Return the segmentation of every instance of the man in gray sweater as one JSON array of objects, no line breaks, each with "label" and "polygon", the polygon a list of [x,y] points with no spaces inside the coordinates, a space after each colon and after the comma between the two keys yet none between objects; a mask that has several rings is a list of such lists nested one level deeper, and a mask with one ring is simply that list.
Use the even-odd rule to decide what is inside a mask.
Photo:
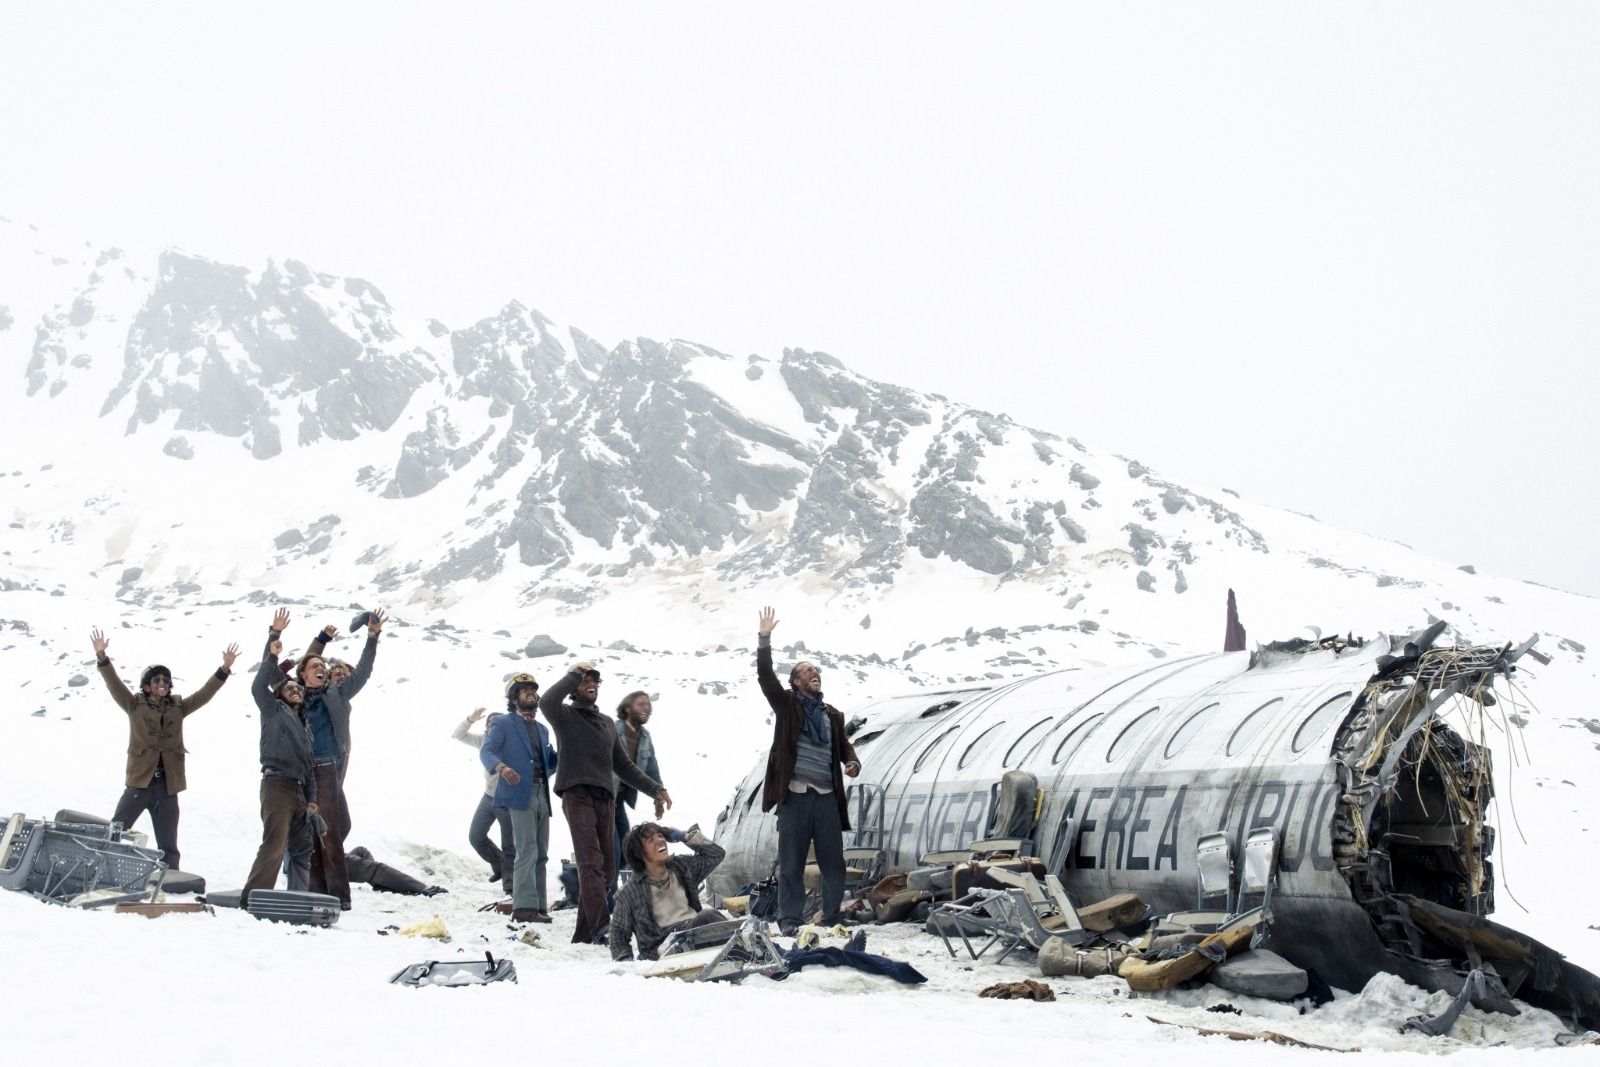
[{"label": "man in gray sweater", "polygon": [[538,708],[553,729],[560,754],[554,789],[561,801],[573,843],[579,876],[579,907],[573,943],[591,943],[603,938],[608,924],[607,889],[615,872],[613,777],[657,801],[664,808],[671,808],[671,797],[663,786],[643,772],[629,757],[618,735],[615,720],[600,711],[596,704],[601,676],[588,662],[578,662],[544,692]]}]

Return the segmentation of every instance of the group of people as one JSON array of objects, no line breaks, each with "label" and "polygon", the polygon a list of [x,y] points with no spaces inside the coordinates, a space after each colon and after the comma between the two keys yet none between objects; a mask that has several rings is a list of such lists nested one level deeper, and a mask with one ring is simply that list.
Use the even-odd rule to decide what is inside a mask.
[{"label": "group of people", "polygon": [[[505,686],[506,712],[489,714],[482,734],[472,728],[486,713],[480,706],[454,729],[453,737],[476,747],[487,779],[469,828],[469,841],[510,895],[514,922],[550,923],[546,873],[550,819],[558,799],[573,843],[578,879],[574,943],[605,943],[616,958],[650,957],[671,932],[722,917],[700,903],[699,886],[725,854],[695,826],[684,832],[649,821],[630,828],[628,814],[642,795],[652,800],[657,821],[672,807],[647,726],[654,710],[650,696],[641,690],[628,694],[610,716],[597,706],[602,675],[590,662],[577,662],[543,692],[533,674],[518,673]],[[382,610],[358,614],[350,629],[366,629],[366,642],[355,666],[322,655],[338,628],[325,626],[298,660],[279,660],[290,613],[276,610],[251,692],[260,713],[262,841],[241,896],[274,886],[280,864],[288,872],[288,888],[330,893],[350,907],[350,874],[344,846],[352,822],[343,786],[349,763],[351,702],[369,680],[386,616]],[[812,850],[821,873],[822,922],[837,922],[844,886],[843,833],[849,828],[844,779],[861,773],[841,712],[823,700],[820,668],[806,660],[795,665],[784,688],[772,665],[773,608],[764,608],[758,622],[757,679],[775,720],[763,791],[763,810],[778,812],[778,923],[781,934],[793,935],[803,915],[805,866]],[[91,633],[101,677],[130,720],[125,789],[113,818],[127,826],[147,811],[169,866],[178,866],[178,794],[185,788],[183,720],[214,697],[230,675],[239,647],[229,645],[220,667],[188,698],[173,695],[171,672],[160,664],[145,669],[136,695],[117,678],[102,631]],[[625,861],[634,875],[619,893],[616,872]],[[497,822],[502,839],[497,849],[487,833]],[[672,854],[672,843],[683,843],[691,854]]]}]

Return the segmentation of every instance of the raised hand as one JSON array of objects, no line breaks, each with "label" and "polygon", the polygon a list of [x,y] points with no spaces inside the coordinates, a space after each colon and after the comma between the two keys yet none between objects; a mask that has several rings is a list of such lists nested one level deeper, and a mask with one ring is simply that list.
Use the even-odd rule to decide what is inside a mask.
[{"label": "raised hand", "polygon": [[486,708],[480,706],[473,710],[468,719],[469,722],[475,722],[482,718],[486,713]]},{"label": "raised hand", "polygon": [[368,617],[367,626],[370,635],[376,636],[381,630],[386,619],[386,612],[381,607],[371,612]]},{"label": "raised hand", "polygon": [[777,623],[774,609],[769,606],[763,608],[759,615],[759,626],[758,633],[762,636],[770,636]]},{"label": "raised hand", "polygon": [[91,641],[97,658],[105,658],[106,649],[108,645],[109,640],[100,629],[96,628],[91,630]]},{"label": "raised hand", "polygon": [[322,629],[322,634],[325,641],[331,641],[338,635],[339,631],[335,625],[329,624]]},{"label": "raised hand", "polygon": [[281,640],[273,640],[268,647],[269,653],[275,658],[282,654],[283,646]]},{"label": "raised hand", "polygon": [[271,625],[271,629],[276,633],[281,634],[287,627],[290,617],[289,612],[287,608],[278,608],[275,613]]},{"label": "raised hand", "polygon": [[239,652],[239,646],[233,642],[223,651],[223,667],[225,671],[231,671],[231,668],[237,657]]}]

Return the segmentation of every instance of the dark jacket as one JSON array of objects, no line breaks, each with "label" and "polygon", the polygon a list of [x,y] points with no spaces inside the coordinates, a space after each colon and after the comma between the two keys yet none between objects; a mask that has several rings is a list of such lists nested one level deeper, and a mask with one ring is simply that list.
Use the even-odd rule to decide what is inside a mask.
[{"label": "dark jacket", "polygon": [[[804,723],[804,712],[793,690],[784,688],[773,671],[771,643],[762,638],[757,651],[758,682],[774,714],[774,734],[763,787],[762,812],[771,811],[784,801],[793,775],[796,757],[796,743]],[[833,753],[832,766],[833,794],[838,805],[842,830],[849,830],[848,805],[842,770],[844,764],[858,761],[854,748],[845,735],[845,723],[842,713],[830,705],[823,705],[829,720]]]},{"label": "dark jacket", "polygon": [[263,776],[293,779],[301,783],[306,800],[314,803],[316,796],[311,733],[302,713],[273,695],[272,687],[284,677],[269,647],[279,635],[271,634],[251,686],[251,692],[260,712],[260,760]]},{"label": "dark jacket", "polygon": [[[650,778],[660,781],[661,775],[652,740],[647,727],[640,727],[638,753],[633,762]],[[622,782],[614,777],[614,794],[618,804],[624,804],[629,808],[635,808],[639,792],[635,788]],[[626,752],[627,746],[625,725],[619,718],[616,722],[616,729]]]},{"label": "dark jacket", "polygon": [[639,769],[629,757],[618,735],[615,719],[602,713],[595,705],[565,704],[575,689],[580,677],[569,671],[548,688],[541,697],[539,709],[554,730],[561,761],[554,787],[557,796],[576,786],[590,786],[609,794],[613,792],[613,776],[654,799],[664,790],[662,785]]},{"label": "dark jacket", "polygon": [[[320,692],[331,724],[341,757],[349,753],[351,747],[350,724],[351,707],[349,703],[367,684],[374,664],[379,635],[369,633],[361,654],[349,678],[339,685],[327,685]],[[322,656],[326,640],[319,630],[318,638],[308,647],[308,655]]]},{"label": "dark jacket", "polygon": [[[628,960],[634,958],[629,938],[637,939],[639,959],[657,959],[659,947],[668,935],[656,923],[646,876],[637,874],[618,892],[612,914],[608,942],[614,960]],[[723,860],[726,852],[722,847],[694,832],[686,842],[695,854],[671,856],[666,862],[667,870],[683,884],[689,908],[697,912],[702,909],[698,892],[700,884]]]},{"label": "dark jacket", "polygon": [[558,753],[549,744],[548,732],[543,723],[534,723],[539,742],[537,753],[530,744],[527,731],[519,714],[507,713],[498,716],[491,725],[480,750],[480,760],[487,771],[493,773],[499,763],[503,763],[520,775],[520,782],[513,787],[501,774],[498,780],[493,801],[494,806],[525,810],[530,807],[536,777],[548,804],[549,794],[548,776],[558,768]]},{"label": "dark jacket", "polygon": [[157,704],[147,694],[131,692],[117,675],[111,661],[98,662],[99,673],[114,700],[129,717],[129,738],[124,784],[130,788],[148,788],[159,762],[163,769],[168,793],[178,793],[186,788],[185,763],[186,750],[183,739],[183,720],[211,700],[227,679],[229,673],[220,666],[201,688],[186,698],[170,695]]}]

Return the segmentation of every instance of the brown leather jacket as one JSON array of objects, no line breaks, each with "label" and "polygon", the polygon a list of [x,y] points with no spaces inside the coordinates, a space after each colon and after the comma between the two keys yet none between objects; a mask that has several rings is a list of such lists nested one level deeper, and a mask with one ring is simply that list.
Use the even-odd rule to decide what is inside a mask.
[{"label": "brown leather jacket", "polygon": [[114,700],[128,714],[129,732],[125,785],[130,788],[145,788],[150,785],[159,761],[164,768],[167,792],[175,794],[186,789],[183,720],[211,700],[229,676],[220,666],[202,687],[188,697],[168,696],[159,704],[153,703],[147,694],[131,692],[118,676],[113,665],[108,661],[98,664],[99,672]]}]

